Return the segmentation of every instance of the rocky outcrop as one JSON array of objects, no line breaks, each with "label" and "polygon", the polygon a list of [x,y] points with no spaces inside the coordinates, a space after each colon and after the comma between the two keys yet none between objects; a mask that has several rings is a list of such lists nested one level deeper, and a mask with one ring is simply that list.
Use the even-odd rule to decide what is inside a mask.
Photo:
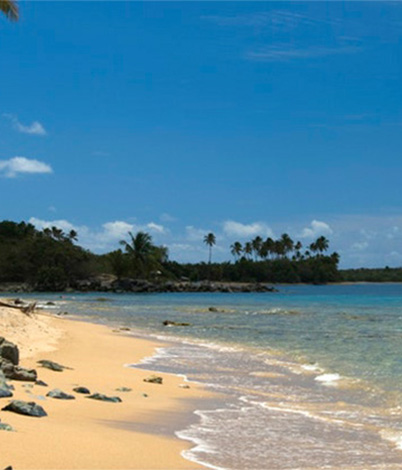
[{"label": "rocky outcrop", "polygon": [[19,400],[13,400],[6,406],[1,409],[4,411],[8,411],[13,412],[24,415],[36,417],[43,417],[48,415],[43,408],[39,405],[34,402],[27,402]]},{"label": "rocky outcrop", "polygon": [[26,369],[18,365],[19,361],[19,351],[17,346],[13,343],[9,341],[2,337],[0,337],[0,369],[6,378],[8,379],[24,381],[35,381],[37,378],[37,372],[33,369]]},{"label": "rocky outcrop", "polygon": [[275,288],[267,284],[257,283],[232,283],[203,281],[199,282],[183,281],[176,281],[154,282],[146,280],[126,278],[118,279],[111,277],[100,276],[75,282],[71,287],[76,290],[81,291],[115,292],[113,293],[126,292],[141,293],[164,292],[224,292],[228,293],[243,292],[277,292]]}]

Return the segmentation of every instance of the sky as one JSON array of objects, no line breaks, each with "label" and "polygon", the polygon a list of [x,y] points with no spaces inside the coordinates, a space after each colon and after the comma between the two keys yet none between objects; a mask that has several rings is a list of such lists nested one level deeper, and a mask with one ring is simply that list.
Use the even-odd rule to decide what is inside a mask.
[{"label": "sky", "polygon": [[322,234],[330,240],[330,250],[340,253],[342,268],[402,266],[402,169],[401,146],[402,116],[402,4],[397,2],[165,2],[92,1],[88,2],[20,1],[21,20],[14,24],[0,17],[0,220],[29,221],[39,228],[51,225],[78,230],[79,244],[99,254],[116,249],[129,231],[148,231],[156,244],[167,245],[171,259],[183,262],[208,261],[208,249],[202,238],[211,230],[217,237],[212,260],[231,260],[230,244],[260,236],[278,237],[285,232],[306,246]]}]

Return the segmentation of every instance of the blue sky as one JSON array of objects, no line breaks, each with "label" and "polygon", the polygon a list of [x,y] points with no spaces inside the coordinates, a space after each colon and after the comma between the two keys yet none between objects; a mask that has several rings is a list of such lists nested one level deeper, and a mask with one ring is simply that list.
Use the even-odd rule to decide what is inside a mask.
[{"label": "blue sky", "polygon": [[341,267],[402,266],[401,136],[402,124],[402,4],[382,2],[218,2],[20,2],[21,20],[14,24],[0,17],[0,179],[1,219],[30,220],[40,228],[49,224],[78,229],[80,243],[98,253],[114,249],[129,230],[149,230],[156,243],[168,245],[171,258],[181,261],[208,260],[202,237],[210,230],[217,235],[214,259],[230,260],[229,245],[235,241],[245,241],[257,235],[279,237],[284,231],[305,244],[324,234],[341,256]]}]

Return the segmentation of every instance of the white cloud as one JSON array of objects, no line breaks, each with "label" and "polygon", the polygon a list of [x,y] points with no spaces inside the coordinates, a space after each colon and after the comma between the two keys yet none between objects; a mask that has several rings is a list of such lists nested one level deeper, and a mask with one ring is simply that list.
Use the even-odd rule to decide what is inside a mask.
[{"label": "white cloud", "polygon": [[16,116],[8,114],[3,114],[3,116],[9,119],[12,123],[14,129],[21,133],[25,133],[26,134],[43,136],[48,135],[43,125],[38,121],[34,121],[29,125],[25,125],[20,122]]},{"label": "white cloud", "polygon": [[334,232],[333,231],[330,226],[326,223],[321,221],[313,220],[310,225],[310,227],[308,227],[304,228],[300,236],[304,238],[315,238],[322,235],[330,235]]},{"label": "white cloud", "polygon": [[229,220],[223,223],[223,230],[226,235],[232,237],[237,237],[242,238],[253,237],[258,235],[264,237],[274,237],[273,232],[270,227],[266,224],[262,222],[256,222],[249,224],[245,224],[238,222]]},{"label": "white cloud", "polygon": [[186,239],[189,241],[202,241],[204,238],[206,234],[210,232],[210,230],[199,229],[194,227],[195,226],[187,226],[185,227],[186,233]]},{"label": "white cloud", "polygon": [[42,230],[45,228],[50,228],[54,226],[61,229],[67,233],[71,230],[75,230],[78,234],[79,244],[85,248],[99,252],[114,250],[119,248],[119,242],[124,239],[128,240],[128,232],[135,233],[139,231],[153,231],[157,234],[161,233],[165,233],[164,227],[153,223],[138,225],[131,224],[124,221],[112,221],[104,223],[100,228],[90,228],[85,225],[76,225],[64,219],[50,220],[43,220],[35,217],[31,217],[29,222],[34,225],[37,229]]},{"label": "white cloud", "polygon": [[17,156],[8,160],[0,160],[0,174],[8,178],[13,178],[20,174],[37,174],[52,173],[53,171],[51,167],[47,164],[34,159],[29,159],[19,156]]},{"label": "white cloud", "polygon": [[113,222],[108,222],[102,225],[103,231],[99,235],[100,238],[104,238],[108,241],[113,240],[119,240],[127,236],[128,232],[134,231],[135,227],[134,225],[127,223],[123,221],[115,221]]},{"label": "white cloud", "polygon": [[146,225],[146,228],[152,231],[163,234],[164,232],[165,234],[165,229],[162,225],[151,222]]}]

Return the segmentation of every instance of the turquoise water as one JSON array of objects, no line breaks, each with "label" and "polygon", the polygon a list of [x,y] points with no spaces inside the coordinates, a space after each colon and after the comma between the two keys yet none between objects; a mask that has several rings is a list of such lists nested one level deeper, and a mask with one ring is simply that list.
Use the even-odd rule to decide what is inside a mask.
[{"label": "turquoise water", "polygon": [[[169,345],[139,367],[188,375],[189,380],[196,380],[224,394],[216,409],[198,410],[199,421],[186,429],[177,431],[179,436],[196,444],[186,457],[218,468],[245,469],[293,469],[300,468],[385,469],[402,468],[402,284],[374,284],[370,285],[298,286],[279,286],[280,293],[248,294],[113,294],[42,295],[43,299],[56,301],[52,311],[65,310],[89,319],[132,328],[165,340]],[[189,323],[189,326],[163,327],[164,320]]]}]

